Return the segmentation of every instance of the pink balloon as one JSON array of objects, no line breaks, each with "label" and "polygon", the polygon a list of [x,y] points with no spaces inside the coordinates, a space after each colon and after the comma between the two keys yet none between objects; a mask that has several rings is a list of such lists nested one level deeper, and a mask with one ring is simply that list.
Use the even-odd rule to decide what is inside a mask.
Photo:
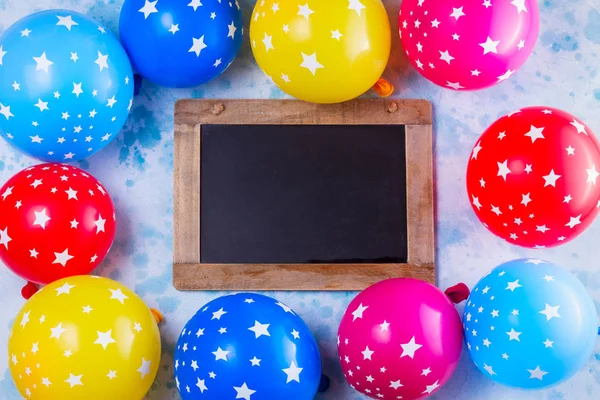
[{"label": "pink balloon", "polygon": [[534,48],[539,32],[539,12],[536,0],[470,0],[454,1],[432,0],[403,0],[399,16],[399,32],[406,55],[415,68],[425,77],[438,85],[457,90],[474,90],[486,88],[504,81],[512,76],[525,62]]},{"label": "pink balloon", "polygon": [[[353,388],[375,399],[398,399],[409,400],[426,398],[445,384],[456,368],[461,352],[463,337],[461,320],[450,298],[433,285],[419,280],[408,278],[397,278],[383,281],[373,285],[362,292],[351,302],[342,319],[338,334],[338,349],[339,359],[346,379]],[[462,283],[458,288],[459,302],[468,296],[468,289]]]}]

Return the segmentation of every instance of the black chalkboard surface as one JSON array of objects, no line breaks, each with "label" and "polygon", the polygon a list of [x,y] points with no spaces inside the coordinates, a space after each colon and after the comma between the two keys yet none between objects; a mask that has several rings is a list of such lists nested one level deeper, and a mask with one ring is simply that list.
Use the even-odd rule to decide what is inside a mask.
[{"label": "black chalkboard surface", "polygon": [[291,125],[285,126],[263,125],[203,125],[201,137],[201,178],[200,259],[202,263],[296,264],[313,263],[407,263],[406,181],[405,130],[403,125]]}]

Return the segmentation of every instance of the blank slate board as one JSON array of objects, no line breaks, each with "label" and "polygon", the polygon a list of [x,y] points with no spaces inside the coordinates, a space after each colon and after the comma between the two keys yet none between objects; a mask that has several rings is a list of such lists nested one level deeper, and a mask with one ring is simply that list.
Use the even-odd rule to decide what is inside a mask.
[{"label": "blank slate board", "polygon": [[357,100],[338,105],[317,105],[294,101],[262,100],[185,100],[177,103],[175,114],[175,141],[174,286],[182,290],[360,290],[377,281],[396,276],[410,276],[434,282],[434,265],[431,132],[431,105],[424,101]]}]

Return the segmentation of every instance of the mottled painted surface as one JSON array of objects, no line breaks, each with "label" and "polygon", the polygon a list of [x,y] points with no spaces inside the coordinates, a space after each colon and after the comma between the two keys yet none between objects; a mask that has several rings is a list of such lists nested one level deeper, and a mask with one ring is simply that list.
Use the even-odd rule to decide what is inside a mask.
[{"label": "mottled painted surface", "polygon": [[[436,87],[418,75],[401,54],[398,38],[394,35],[394,50],[386,76],[397,85],[399,97],[429,99],[434,103],[437,212],[437,250],[438,284],[442,289],[461,281],[473,286],[482,275],[501,262],[522,256],[533,256],[550,259],[577,274],[600,307],[600,247],[596,244],[600,233],[600,220],[575,241],[557,249],[537,251],[517,249],[494,237],[476,219],[467,200],[464,180],[467,161],[472,147],[479,134],[498,117],[517,108],[534,105],[547,105],[573,112],[600,135],[600,0],[548,0],[540,1],[542,29],[532,57],[514,77],[499,86],[482,92],[458,93]],[[179,98],[281,98],[286,97],[261,72],[254,62],[246,39],[239,57],[222,77],[200,88],[168,91],[146,83],[141,94],[136,98],[132,114],[123,132],[107,149],[77,165],[89,171],[105,184],[116,204],[119,228],[115,246],[97,272],[125,283],[143,297],[150,306],[161,308],[168,322],[161,326],[164,350],[159,374],[148,399],[177,399],[172,364],[174,346],[180,330],[198,308],[217,294],[211,293],[179,293],[171,286],[172,222],[173,103]],[[591,399],[600,397],[600,346],[596,346],[596,353],[581,372],[564,384],[543,392],[519,392],[496,385],[472,366],[465,352],[454,377],[435,399]],[[330,391],[318,399],[362,399],[344,383],[336,358],[336,338],[337,324],[354,293],[273,293],[277,298],[293,307],[311,327],[322,350],[325,372],[333,378]],[[0,32],[18,19],[36,10],[51,8],[70,8],[96,18],[116,32],[121,0],[0,0]],[[24,302],[18,294],[23,282],[5,269],[0,270],[0,343],[6,343],[13,319]],[[0,182],[6,181],[13,173],[35,162],[0,143]],[[8,371],[7,347],[0,344],[0,399],[19,399]],[[395,30],[400,0],[386,0],[391,22]],[[254,0],[243,0],[246,27]]]}]

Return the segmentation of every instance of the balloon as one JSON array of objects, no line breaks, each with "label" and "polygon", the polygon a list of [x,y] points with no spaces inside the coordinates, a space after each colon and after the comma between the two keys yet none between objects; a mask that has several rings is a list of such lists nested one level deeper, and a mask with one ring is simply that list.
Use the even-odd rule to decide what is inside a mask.
[{"label": "balloon", "polygon": [[45,284],[65,277],[89,273],[103,260],[112,245],[115,233],[115,217],[113,204],[109,195],[101,184],[92,176],[78,168],[61,164],[42,164],[27,168],[13,176],[0,190],[0,259],[15,273],[25,279],[36,283]]},{"label": "balloon", "polygon": [[495,1],[489,0],[470,0],[459,2],[412,0],[402,0],[399,18],[399,31],[404,50],[410,62],[421,75],[438,85],[456,90],[475,90],[489,87],[509,79],[525,62],[533,50],[539,33],[540,19],[536,0]]},{"label": "balloon", "polygon": [[175,355],[175,380],[183,400],[193,399],[220,400],[224,398],[254,400],[287,399],[312,400],[317,392],[321,377],[321,365],[318,347],[308,327],[289,307],[269,297],[256,294],[237,294],[217,298],[198,311],[187,323],[178,340]]},{"label": "balloon", "polygon": [[507,262],[497,267],[480,280],[472,292],[464,312],[463,321],[468,351],[475,365],[487,376],[497,382],[514,387],[528,389],[545,388],[568,379],[583,367],[593,353],[597,337],[597,315],[594,303],[579,280],[574,275],[554,264],[537,259],[520,259]]},{"label": "balloon", "polygon": [[455,369],[459,360],[463,340],[461,323],[458,313],[449,297],[431,284],[411,278],[395,278],[376,283],[360,293],[349,305],[341,321],[338,334],[338,354],[346,380],[354,389],[375,399],[382,398],[411,400],[424,398],[435,392],[446,383]]},{"label": "balloon", "polygon": [[350,100],[359,96],[371,88],[381,76],[389,58],[391,43],[391,32],[386,11],[380,0],[329,0],[299,4],[290,2],[268,3],[261,1],[256,3],[250,25],[250,37],[253,52],[259,66],[282,90],[290,95],[303,100],[318,103],[335,103]]},{"label": "balloon", "polygon": [[502,117],[484,132],[473,149],[467,171],[467,192],[476,215],[490,231],[511,243],[530,248],[550,247],[565,243],[579,235],[593,222],[600,206],[600,184],[597,180],[600,167],[600,147],[590,128],[570,114],[563,111],[547,107],[529,107]]},{"label": "balloon", "polygon": [[132,102],[133,92],[133,74],[127,55],[114,35],[103,26],[89,18],[76,12],[64,10],[50,10],[36,13],[22,19],[10,27],[0,38],[0,134],[11,144],[24,153],[45,161],[75,161],[88,157],[106,146],[115,138],[127,119]]},{"label": "balloon", "polygon": [[43,288],[27,302],[17,316],[13,325],[8,345],[10,372],[19,391],[24,398],[45,399],[84,399],[88,400],[119,399],[141,400],[147,392],[157,374],[161,351],[160,334],[153,315],[140,298],[133,292],[120,283],[108,279],[91,276],[76,276],[57,281]]},{"label": "balloon", "polygon": [[147,0],[126,0],[121,11],[120,22],[120,36],[136,70],[145,78],[160,85],[170,87],[191,87],[210,81],[225,71],[235,58],[241,45],[243,32],[243,22],[241,9],[237,1],[220,1],[212,0],[204,1],[194,0],[190,1],[170,0],[151,1]]}]

